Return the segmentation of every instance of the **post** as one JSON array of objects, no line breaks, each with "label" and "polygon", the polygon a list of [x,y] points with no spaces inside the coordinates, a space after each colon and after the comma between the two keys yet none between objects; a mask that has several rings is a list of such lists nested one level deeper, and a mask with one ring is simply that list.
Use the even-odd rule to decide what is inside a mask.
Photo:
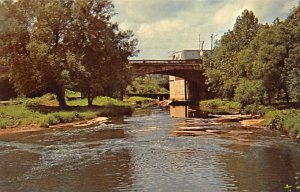
[{"label": "post", "polygon": [[187,89],[186,80],[184,80],[184,99],[187,100]]},{"label": "post", "polygon": [[211,51],[213,48],[213,32],[211,35]]}]

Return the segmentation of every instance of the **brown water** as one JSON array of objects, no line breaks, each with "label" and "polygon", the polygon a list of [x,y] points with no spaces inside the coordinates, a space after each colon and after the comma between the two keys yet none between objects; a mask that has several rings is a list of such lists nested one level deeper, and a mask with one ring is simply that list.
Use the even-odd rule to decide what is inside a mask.
[{"label": "brown water", "polygon": [[214,134],[195,137],[177,137],[170,134],[173,129],[182,126],[198,126],[200,121],[208,126],[214,124],[214,119],[188,118],[183,117],[177,118],[172,118],[168,110],[157,108],[140,109],[131,117],[112,119],[111,123],[85,128],[52,130],[30,133],[22,133],[0,138],[0,192],[9,192],[26,191],[31,192],[49,192],[56,191],[69,192],[84,191],[88,192],[99,191],[211,191],[284,191],[284,185],[295,183],[295,178],[300,172],[300,144],[294,142],[278,133],[260,129],[250,129],[241,128],[238,123],[224,123],[216,127],[221,130],[226,130],[226,134]]}]

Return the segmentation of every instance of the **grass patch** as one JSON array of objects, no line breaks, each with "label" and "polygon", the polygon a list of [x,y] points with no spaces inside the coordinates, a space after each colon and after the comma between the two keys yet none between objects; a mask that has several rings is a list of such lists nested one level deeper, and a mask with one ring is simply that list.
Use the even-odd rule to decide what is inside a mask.
[{"label": "grass patch", "polygon": [[131,97],[124,99],[124,101],[132,105],[141,104],[139,105],[148,106],[153,104],[157,101],[155,99],[143,97],[133,96],[135,97]]},{"label": "grass patch", "polygon": [[41,97],[31,99],[27,98],[19,98],[7,104],[0,104],[0,128],[7,128],[19,126],[24,126],[34,124],[38,125],[42,127],[48,127],[55,124],[71,122],[81,120],[91,119],[100,116],[112,116],[129,115],[133,113],[133,109],[129,103],[125,102],[115,99],[107,97],[99,97],[95,98],[94,102],[94,106],[90,107],[87,106],[87,99],[79,99],[73,100],[68,102],[69,107],[63,109],[59,107],[57,102],[52,94],[48,94]]},{"label": "grass patch", "polygon": [[277,110],[274,107],[270,106],[260,105],[256,104],[253,104],[245,106],[243,110],[242,111],[243,113],[257,115],[263,116],[269,112],[272,111]]},{"label": "grass patch", "polygon": [[[98,106],[106,107],[119,106],[129,106],[129,104],[120,100],[108,97],[102,96],[100,97],[96,97],[93,102],[93,105]],[[88,104],[88,103],[87,99],[75,99],[77,100],[73,100],[67,101],[67,104],[70,106],[87,106]]]},{"label": "grass patch", "polygon": [[248,105],[242,109],[240,103],[232,101],[227,100],[215,99],[205,100],[200,102],[201,110],[210,112],[214,114],[231,114],[235,112],[239,112],[247,114],[260,115],[265,119],[262,125],[268,126],[272,129],[280,130],[288,133],[290,137],[295,138],[300,142],[300,109],[295,108],[296,104],[292,103],[287,104],[285,103],[277,103],[270,106],[254,104]]},{"label": "grass patch", "polygon": [[271,129],[275,129],[283,131],[289,134],[291,137],[296,138],[299,140],[300,134],[300,110],[298,109],[286,109],[284,110],[275,110],[267,112],[265,116],[265,122],[263,122],[271,128]]},{"label": "grass patch", "polygon": [[215,99],[211,99],[207,100],[204,100],[199,103],[202,110],[209,111],[210,111],[215,114],[232,114],[240,111],[241,109],[241,105],[239,102],[227,100]]},{"label": "grass patch", "polygon": [[204,107],[212,108],[216,108],[231,109],[237,110],[241,109],[241,104],[239,102],[227,100],[215,99],[209,99],[211,100],[206,100],[200,101],[200,105]]}]

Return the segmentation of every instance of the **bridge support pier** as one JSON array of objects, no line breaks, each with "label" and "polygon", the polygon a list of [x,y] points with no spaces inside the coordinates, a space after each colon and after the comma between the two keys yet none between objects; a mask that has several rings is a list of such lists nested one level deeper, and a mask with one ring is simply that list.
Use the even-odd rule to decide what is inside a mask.
[{"label": "bridge support pier", "polygon": [[207,99],[209,98],[209,94],[208,94],[206,85],[202,82],[198,81],[187,81],[187,92],[188,98],[186,99],[191,100],[198,101],[202,99]]},{"label": "bridge support pier", "polygon": [[207,87],[203,82],[199,81],[187,81],[187,90],[188,100],[192,100],[197,101],[202,99],[206,99],[210,98],[210,96],[207,90]]}]

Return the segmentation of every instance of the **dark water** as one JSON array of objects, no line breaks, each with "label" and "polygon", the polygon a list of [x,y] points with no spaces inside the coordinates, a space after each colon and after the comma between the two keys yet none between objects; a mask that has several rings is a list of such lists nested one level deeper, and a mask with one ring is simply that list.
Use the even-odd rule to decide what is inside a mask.
[{"label": "dark water", "polygon": [[280,134],[261,129],[246,130],[240,127],[238,123],[225,123],[217,125],[219,130],[227,130],[226,134],[214,134],[195,137],[177,137],[171,134],[172,130],[181,126],[197,126],[203,122],[207,125],[214,124],[214,119],[184,118],[185,114],[194,114],[192,110],[178,108],[176,114],[172,111],[172,116],[182,116],[178,118],[172,118],[169,111],[158,108],[138,109],[133,117],[114,119],[110,123],[88,128],[49,130],[31,133],[22,133],[0,138],[0,191],[7,192],[23,191],[34,192],[46,192],[59,191],[68,192],[85,191],[89,192],[98,191],[213,191],[284,191],[285,184],[295,184],[295,178],[300,172],[300,144],[294,142]]}]

